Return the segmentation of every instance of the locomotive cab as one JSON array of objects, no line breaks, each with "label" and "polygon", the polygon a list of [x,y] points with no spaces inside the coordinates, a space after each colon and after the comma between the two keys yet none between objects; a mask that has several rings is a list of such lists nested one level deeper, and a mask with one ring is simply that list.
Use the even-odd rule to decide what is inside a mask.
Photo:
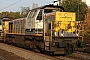
[{"label": "locomotive cab", "polygon": [[[63,7],[60,6],[46,5],[39,8],[33,9],[29,13],[27,17],[27,20],[26,20],[26,34],[28,34],[29,32],[32,32],[33,31],[33,34],[35,35],[35,34],[40,34],[43,35],[44,34],[44,23],[46,20],[47,16],[46,16],[48,13],[51,13],[56,11],[63,11],[64,9]],[[46,26],[46,28],[49,28],[48,26],[51,25],[49,24],[49,25],[47,23],[45,23]],[[47,31],[48,29],[45,29]],[[45,33],[47,33],[46,31]],[[49,22],[49,23],[51,23]],[[45,20],[45,21],[44,20]],[[49,20],[50,21],[50,20]],[[28,32],[28,33],[27,32]]]}]

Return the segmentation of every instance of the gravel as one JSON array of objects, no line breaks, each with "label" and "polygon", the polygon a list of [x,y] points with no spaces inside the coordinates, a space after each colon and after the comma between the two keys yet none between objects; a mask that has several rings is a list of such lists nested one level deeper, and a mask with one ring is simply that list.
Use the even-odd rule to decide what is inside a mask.
[{"label": "gravel", "polygon": [[[27,60],[54,60],[50,58],[45,57],[43,54],[40,54],[40,53],[35,53],[36,52],[30,51],[30,50],[22,49],[22,48],[19,48],[14,46],[8,45],[7,44],[0,43],[0,49],[2,49],[10,53],[12,56],[13,54],[19,57],[21,57]],[[12,60],[14,60],[12,59]],[[11,57],[11,56],[10,56]],[[14,57],[15,58],[15,57]],[[17,58],[17,57],[16,57]],[[17,60],[18,60],[18,59]]]},{"label": "gravel", "polygon": [[10,52],[8,52],[4,50],[0,49],[0,60],[27,60],[14,54]]}]

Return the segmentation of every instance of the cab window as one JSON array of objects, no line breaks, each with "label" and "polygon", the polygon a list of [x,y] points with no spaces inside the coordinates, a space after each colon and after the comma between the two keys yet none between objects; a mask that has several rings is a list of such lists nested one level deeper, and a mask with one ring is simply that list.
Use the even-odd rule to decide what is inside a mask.
[{"label": "cab window", "polygon": [[32,10],[30,13],[30,17],[34,17],[36,14],[37,10]]},{"label": "cab window", "polygon": [[41,9],[37,17],[37,20],[42,20],[42,11]]}]

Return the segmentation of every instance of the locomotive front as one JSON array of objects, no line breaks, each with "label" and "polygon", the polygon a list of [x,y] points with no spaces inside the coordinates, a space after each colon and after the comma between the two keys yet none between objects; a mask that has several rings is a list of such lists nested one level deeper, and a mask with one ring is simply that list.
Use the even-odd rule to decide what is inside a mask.
[{"label": "locomotive front", "polygon": [[[54,31],[54,33],[53,31],[54,36],[65,37],[77,37],[78,35],[77,31],[76,33],[77,29],[77,23],[75,19],[75,13],[67,12],[62,12],[56,11],[58,12],[50,13],[46,14],[46,18],[47,16],[46,21],[49,22],[50,26],[48,27],[51,27],[51,22],[52,24],[52,28],[49,29],[52,29]],[[47,24],[47,23],[46,22],[46,24]],[[48,30],[48,29],[47,28],[47,30]]]},{"label": "locomotive front", "polygon": [[46,46],[50,46],[50,50],[53,51],[55,51],[54,54],[69,54],[73,52],[74,50],[74,43],[75,45],[78,39],[79,33],[76,31],[78,31],[77,27],[77,23],[75,17],[75,13],[71,12],[65,12],[55,11],[57,12],[52,12],[45,14],[45,18],[46,16],[44,24],[45,30],[44,28],[45,32],[45,37],[46,43],[45,41],[46,45]]}]

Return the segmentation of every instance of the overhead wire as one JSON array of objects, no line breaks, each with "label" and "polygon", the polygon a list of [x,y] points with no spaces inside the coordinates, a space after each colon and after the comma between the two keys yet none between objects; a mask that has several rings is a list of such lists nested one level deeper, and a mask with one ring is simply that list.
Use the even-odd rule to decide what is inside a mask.
[{"label": "overhead wire", "polygon": [[1,11],[12,6],[13,5],[18,3],[23,0],[20,0],[16,2],[8,6],[7,6],[4,8],[0,10]]}]

